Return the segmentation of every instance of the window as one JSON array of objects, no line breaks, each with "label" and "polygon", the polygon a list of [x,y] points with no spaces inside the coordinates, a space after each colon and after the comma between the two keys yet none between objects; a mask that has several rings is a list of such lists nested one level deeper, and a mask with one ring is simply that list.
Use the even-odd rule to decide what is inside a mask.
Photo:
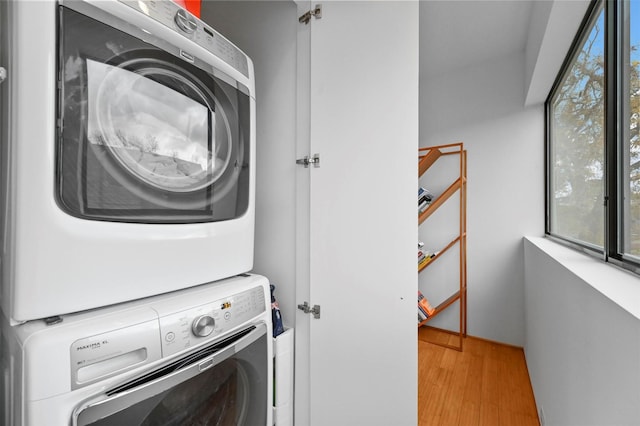
[{"label": "window", "polygon": [[549,101],[550,161],[550,184],[549,223],[551,233],[595,247],[602,247],[604,243],[604,211],[603,206],[604,182],[604,11],[601,6],[593,15],[573,55]]},{"label": "window", "polygon": [[607,260],[640,271],[640,2],[635,0],[594,0],[547,100],[547,210],[546,233],[600,255]]},{"label": "window", "polygon": [[621,148],[622,179],[621,198],[622,202],[620,219],[621,235],[619,248],[624,257],[640,264],[640,116],[640,5],[636,0],[623,4],[622,17],[621,52],[622,64],[620,76],[621,82],[622,123]]}]

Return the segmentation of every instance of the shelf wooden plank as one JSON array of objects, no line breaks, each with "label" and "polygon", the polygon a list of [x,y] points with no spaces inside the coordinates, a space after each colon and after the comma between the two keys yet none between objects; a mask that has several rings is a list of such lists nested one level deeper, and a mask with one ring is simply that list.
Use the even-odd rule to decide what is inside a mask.
[{"label": "shelf wooden plank", "polygon": [[436,307],[433,314],[426,319],[422,321],[418,324],[418,328],[428,322],[432,319],[438,316],[438,314],[444,310],[455,302],[460,299],[461,293],[462,292],[458,291],[448,298]]},{"label": "shelf wooden plank", "polygon": [[418,218],[420,224],[432,214],[436,210],[448,199],[461,187],[462,178],[458,178],[455,182],[448,187],[439,197],[432,201],[428,208],[421,213]]},{"label": "shelf wooden plank", "polygon": [[418,165],[419,171],[419,176],[421,176],[427,169],[432,166],[442,154],[440,150],[436,148],[432,148],[424,155],[419,157],[419,161]]},{"label": "shelf wooden plank", "polygon": [[445,309],[456,301],[460,298],[461,293],[462,292],[458,291],[448,298],[435,308],[435,311],[433,316],[437,315],[438,313]]},{"label": "shelf wooden plank", "polygon": [[429,265],[431,264],[448,250],[456,244],[461,239],[460,235],[453,240],[446,246],[441,250],[430,260],[425,263],[421,264],[418,265],[418,273],[419,273],[423,270]]},{"label": "shelf wooden plank", "polygon": [[450,153],[456,154],[454,153],[459,153],[463,148],[463,142],[456,142],[452,143],[427,147],[418,148],[418,152],[427,151],[434,148],[440,149],[443,153],[447,154],[444,151],[454,150]]}]

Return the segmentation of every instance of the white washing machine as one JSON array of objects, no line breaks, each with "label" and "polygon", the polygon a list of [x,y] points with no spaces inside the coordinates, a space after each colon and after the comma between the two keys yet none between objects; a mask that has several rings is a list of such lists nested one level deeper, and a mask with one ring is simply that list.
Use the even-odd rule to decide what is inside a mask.
[{"label": "white washing machine", "polygon": [[0,168],[2,182],[0,196],[2,220],[2,308],[11,321],[18,322],[76,312],[168,292],[239,274],[252,269],[254,236],[255,126],[254,74],[251,60],[228,40],[170,0],[140,1],[120,0],[0,1],[0,66],[7,68],[7,78],[0,86],[2,105]]},{"label": "white washing machine", "polygon": [[2,330],[3,385],[4,425],[16,426],[71,425],[75,426],[202,425],[231,425],[268,426],[272,425],[273,344],[268,280],[260,275],[245,275],[142,300],[83,313],[62,316],[57,323],[47,324],[43,319],[12,326],[5,319]]}]

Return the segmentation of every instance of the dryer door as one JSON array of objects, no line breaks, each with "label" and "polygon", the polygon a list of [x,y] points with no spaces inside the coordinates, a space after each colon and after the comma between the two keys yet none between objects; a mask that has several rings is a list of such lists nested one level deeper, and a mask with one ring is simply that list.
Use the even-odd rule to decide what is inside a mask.
[{"label": "dryer door", "polygon": [[59,205],[71,215],[90,219],[137,222],[202,222],[232,219],[246,212],[249,195],[249,106],[248,91],[232,79],[194,58],[192,63],[110,25],[61,6],[59,110],[57,157],[57,193]]}]

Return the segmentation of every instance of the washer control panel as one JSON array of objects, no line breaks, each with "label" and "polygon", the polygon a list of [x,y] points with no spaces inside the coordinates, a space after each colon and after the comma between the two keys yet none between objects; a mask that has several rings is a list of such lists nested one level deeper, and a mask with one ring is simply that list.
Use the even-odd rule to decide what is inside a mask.
[{"label": "washer control panel", "polygon": [[266,310],[264,291],[262,287],[256,287],[240,293],[186,310],[160,317],[160,326],[162,350],[163,357],[176,353],[205,341],[210,340],[258,316]]},{"label": "washer control panel", "polygon": [[[242,73],[245,77],[249,77],[247,56],[220,34],[174,2],[169,0],[142,1],[134,0],[118,0],[122,3],[144,14],[166,26],[178,32],[212,53],[234,68]],[[190,55],[194,52],[185,52]]]}]

